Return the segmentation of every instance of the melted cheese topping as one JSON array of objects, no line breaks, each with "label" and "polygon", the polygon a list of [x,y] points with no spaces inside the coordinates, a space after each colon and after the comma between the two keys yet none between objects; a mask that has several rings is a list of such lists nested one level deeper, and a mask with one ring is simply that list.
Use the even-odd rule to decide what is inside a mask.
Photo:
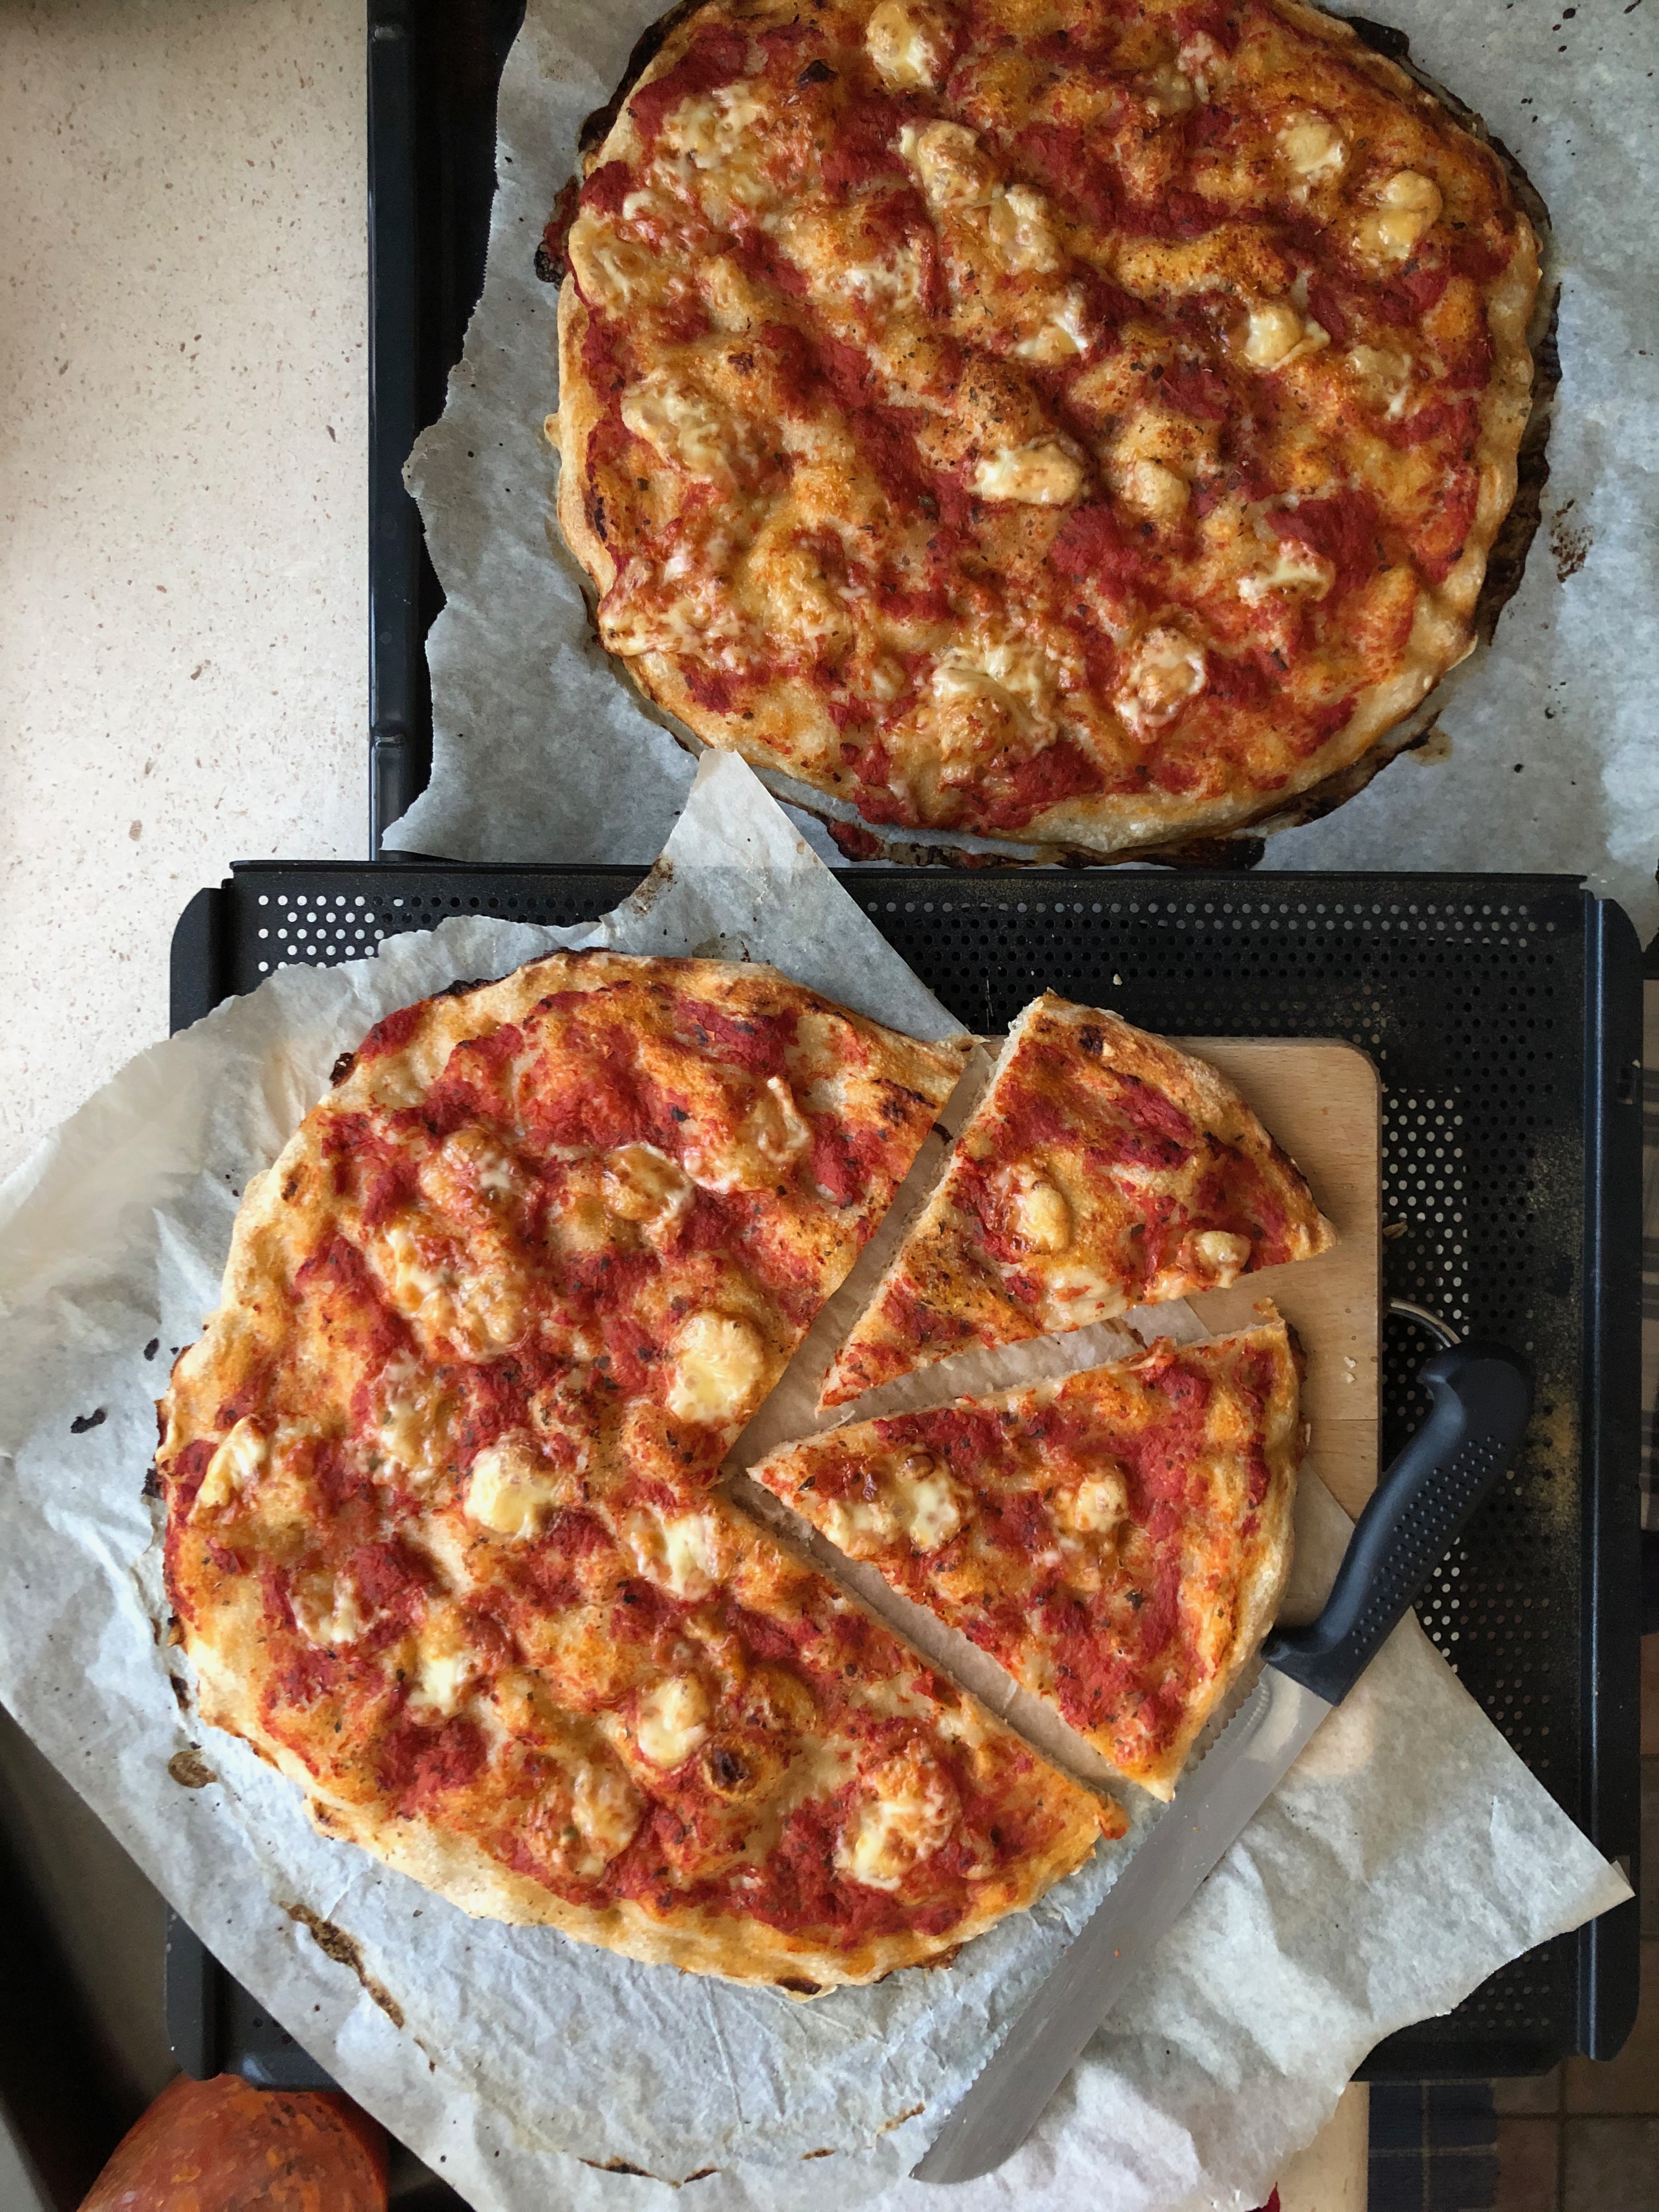
[{"label": "melted cheese topping", "polygon": [[1310,179],[1330,179],[1340,175],[1346,163],[1347,150],[1340,131],[1325,117],[1310,114],[1299,116],[1282,127],[1278,140],[1286,161],[1300,178]]},{"label": "melted cheese topping", "polygon": [[679,1332],[666,1402],[670,1412],[678,1418],[714,1427],[730,1425],[750,1412],[768,1370],[764,1343],[750,1322],[726,1314],[706,1311],[694,1315]]},{"label": "melted cheese topping", "polygon": [[1316,599],[1327,596],[1336,577],[1333,562],[1293,539],[1279,543],[1267,566],[1242,576],[1237,586],[1240,598],[1253,605],[1259,605],[1273,592],[1299,592]]},{"label": "melted cheese topping", "polygon": [[641,1698],[635,1720],[635,1739],[641,1756],[655,1767],[669,1771],[682,1766],[707,1737],[710,1707],[707,1689],[697,1676],[673,1675],[656,1685]]},{"label": "melted cheese topping", "polygon": [[1443,195],[1431,178],[1409,171],[1398,172],[1378,189],[1376,211],[1363,217],[1356,228],[1355,240],[1361,251],[1385,261],[1407,261],[1444,210]]},{"label": "melted cheese topping", "polygon": [[[728,40],[718,4],[676,29],[597,155],[572,235],[562,344],[561,519],[599,588],[599,634],[652,696],[696,730],[861,811],[868,822],[1120,850],[1252,817],[1350,763],[1459,656],[1519,434],[1535,246],[1492,157],[1387,64],[1257,0],[1240,0],[1223,42],[1173,0],[1045,27],[1009,0],[963,15],[923,0],[828,0],[809,17],[763,0]],[[937,713],[937,678],[987,626],[1035,637],[1067,677],[1040,732]],[[1255,515],[1292,496],[1322,502],[1311,544],[1330,561],[1315,621],[1307,592],[1261,582]],[[1150,632],[1176,633],[1227,680],[1143,685],[1132,660]],[[1406,379],[1360,365],[1393,348],[1413,365]]]},{"label": "melted cheese topping", "polygon": [[680,1164],[652,1144],[636,1143],[615,1149],[605,1156],[602,1185],[605,1208],[618,1218],[644,1224],[663,1234],[670,1233],[684,1216],[694,1199],[696,1184]]},{"label": "melted cheese topping", "polygon": [[676,1597],[698,1602],[708,1596],[720,1581],[725,1567],[724,1523],[719,1517],[703,1511],[665,1512],[659,1509],[641,1509],[629,1516],[620,1529],[623,1539],[641,1574]]},{"label": "melted cheese topping", "polygon": [[931,1856],[948,1839],[957,1813],[956,1796],[945,1776],[925,1755],[910,1751],[882,1763],[864,1783],[840,1837],[836,1851],[836,1866],[853,1879],[870,1887],[895,1891],[917,1864]]},{"label": "melted cheese topping", "polygon": [[948,63],[949,39],[936,11],[909,0],[879,0],[870,16],[865,40],[872,63],[883,82],[894,89],[936,89]]},{"label": "melted cheese topping", "polygon": [[1121,685],[1115,696],[1119,712],[1128,729],[1143,738],[1173,721],[1187,702],[1204,689],[1207,672],[1204,649],[1181,631],[1158,626],[1146,632],[1126,659]]},{"label": "melted cheese topping", "polygon": [[1129,1510],[1127,1482],[1121,1469],[1102,1469],[1084,1476],[1076,1485],[1056,1492],[1054,1502],[1055,1517],[1063,1528],[1080,1535],[1099,1535],[1115,1528],[1125,1518]]},{"label": "melted cheese topping", "polygon": [[1084,466],[1079,457],[1058,439],[1043,439],[986,454],[975,465],[972,487],[981,498],[995,501],[1012,501],[1042,506],[1065,506],[1078,497],[1084,482]]},{"label": "melted cheese topping", "polygon": [[465,1510],[469,1519],[493,1533],[507,1538],[529,1538],[538,1534],[550,1510],[572,1502],[575,1493],[574,1480],[570,1471],[554,1468],[536,1449],[533,1438],[510,1435],[483,1449],[474,1459],[466,1478]]},{"label": "melted cheese topping", "polygon": [[268,1458],[269,1439],[249,1418],[239,1419],[212,1455],[191,1509],[196,1515],[213,1515],[240,1498],[256,1481]]},{"label": "melted cheese topping", "polygon": [[[729,1426],[765,1390],[889,1204],[960,1073],[965,1050],[915,1045],[749,963],[568,955],[387,1018],[244,1202],[219,1316],[174,1372],[158,1462],[167,1492],[167,1587],[219,1725],[234,1729],[368,1846],[477,1911],[549,1923],[648,1958],[756,1980],[864,1981],[948,1950],[1080,1863],[1103,1827],[1121,1828],[808,1566],[786,1554],[715,1488]],[[959,1800],[957,1850],[876,1895],[826,1863],[850,1802],[899,1743],[913,1745]],[[921,1468],[905,1510],[924,1541],[944,1533],[957,1496]],[[696,1182],[686,1153],[727,1144],[755,1170],[725,1193]],[[514,1308],[523,1328],[509,1352],[461,1328],[490,1300]],[[800,1838],[814,1838],[823,1880],[800,1883]]]},{"label": "melted cheese topping", "polygon": [[410,1656],[410,1705],[420,1713],[441,1720],[454,1717],[469,1694],[478,1673],[478,1660],[456,1614],[447,1607],[436,1612],[411,1640]]},{"label": "melted cheese topping", "polygon": [[316,1573],[295,1582],[290,1592],[290,1603],[297,1627],[309,1641],[319,1647],[351,1644],[364,1634],[371,1621],[360,1605],[358,1594],[347,1577]]},{"label": "melted cheese topping", "polygon": [[1004,1178],[1012,1231],[1031,1251],[1053,1255],[1065,1251],[1073,1240],[1073,1219],[1071,1206],[1057,1185],[1023,1162],[1010,1169]]}]

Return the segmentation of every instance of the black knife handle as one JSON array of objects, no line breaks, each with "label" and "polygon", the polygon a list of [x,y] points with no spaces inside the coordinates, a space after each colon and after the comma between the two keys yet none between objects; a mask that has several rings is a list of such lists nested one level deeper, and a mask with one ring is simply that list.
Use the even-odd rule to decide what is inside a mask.
[{"label": "black knife handle", "polygon": [[1308,1627],[1273,1635],[1263,1648],[1263,1660],[1332,1705],[1340,1702],[1416,1597],[1476,1508],[1512,1465],[1532,1408],[1530,1371],[1516,1356],[1497,1346],[1467,1343],[1436,1353],[1420,1369],[1419,1378],[1433,1397],[1433,1410],[1382,1478],[1355,1527],[1332,1591],[1320,1616]]}]

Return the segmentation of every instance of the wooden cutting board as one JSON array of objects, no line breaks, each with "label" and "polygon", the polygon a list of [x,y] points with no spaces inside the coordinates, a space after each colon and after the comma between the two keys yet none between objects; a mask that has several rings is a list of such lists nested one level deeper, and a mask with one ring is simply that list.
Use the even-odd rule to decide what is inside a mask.
[{"label": "wooden cutting board", "polygon": [[1250,1323],[1257,1299],[1269,1296],[1299,1335],[1308,1362],[1302,1403],[1312,1432],[1308,1462],[1351,1513],[1358,1513],[1376,1485],[1378,1469],[1380,1312],[1380,1085],[1375,1065],[1360,1049],[1339,1041],[1195,1038],[1176,1041],[1211,1061],[1234,1082],[1273,1135],[1307,1176],[1320,1206],[1339,1231],[1339,1243],[1315,1260],[1251,1273],[1229,1289],[1195,1295],[1189,1303],[1212,1334]]}]

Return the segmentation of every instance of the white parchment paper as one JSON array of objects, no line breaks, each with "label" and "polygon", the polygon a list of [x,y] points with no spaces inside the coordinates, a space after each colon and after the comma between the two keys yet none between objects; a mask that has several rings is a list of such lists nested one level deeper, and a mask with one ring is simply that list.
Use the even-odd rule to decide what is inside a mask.
[{"label": "white parchment paper", "polygon": [[[543,1930],[477,1921],[307,1823],[298,1792],[233,1740],[200,1728],[172,1674],[143,1483],[167,1365],[214,1304],[238,1196],[325,1087],[332,1060],[382,1014],[454,981],[500,974],[564,942],[771,959],[856,1006],[934,1036],[955,1026],[810,852],[740,762],[711,757],[651,885],[592,930],[561,932],[469,917],[385,943],[377,958],[325,969],[289,968],[130,1064],[0,1188],[0,1697],[224,1962],[347,2088],[484,2212],[694,2205],[724,2212],[817,2212],[860,2203],[938,2207],[906,2173],[1012,2015],[1125,1861],[1119,1845],[940,1969],[913,1971],[809,2003],[628,1962]],[[1016,2160],[952,2198],[969,2212],[1095,2203],[1105,2175],[1119,2212],[1257,2204],[1283,2158],[1316,2131],[1364,2051],[1395,2027],[1449,2006],[1507,1958],[1626,1899],[1629,1889],[1553,1804],[1409,1620],[1206,1888]],[[1303,1583],[1329,1577],[1346,1534],[1342,1515],[1310,1476],[1300,1514]]]},{"label": "white parchment paper", "polygon": [[[1449,685],[1437,739],[1386,769],[1362,795],[1322,822],[1270,839],[1270,868],[1565,871],[1623,902],[1645,938],[1659,925],[1659,750],[1652,708],[1659,559],[1659,11],[1583,5],[1571,20],[1540,0],[1366,0],[1364,13],[1407,33],[1415,61],[1474,107],[1521,159],[1551,210],[1560,296],[1561,386],[1554,413],[1543,518],[1522,587],[1502,617],[1494,647]],[[662,0],[532,0],[501,86],[497,192],[483,294],[441,420],[418,441],[408,472],[448,601],[428,640],[436,734],[432,784],[387,840],[394,848],[473,860],[648,862],[684,800],[694,764],[599,650],[551,511],[556,465],[541,426],[556,401],[554,289],[535,276],[534,252],[559,190],[572,173],[580,125],[613,91],[637,34],[663,11]],[[834,851],[821,827],[798,823],[826,858]]]}]

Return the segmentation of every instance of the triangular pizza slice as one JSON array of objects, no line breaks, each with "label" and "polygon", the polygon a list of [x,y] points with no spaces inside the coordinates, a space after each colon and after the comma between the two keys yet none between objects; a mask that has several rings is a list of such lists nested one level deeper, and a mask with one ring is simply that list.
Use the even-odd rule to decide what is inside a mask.
[{"label": "triangular pizza slice", "polygon": [[258,1370],[269,1333],[298,1331],[322,1291],[362,1291],[382,1321],[362,1400],[378,1420],[374,1449],[416,1478],[452,1461],[467,1437],[514,1454],[521,1487],[538,1464],[580,1465],[589,1481],[706,1483],[879,1224],[965,1064],[968,1043],[924,1044],[830,1002],[764,965],[590,952],[555,954],[492,984],[462,988],[397,1012],[371,1030],[267,1176],[251,1187],[238,1222],[222,1308],[181,1372],[204,1362],[219,1376]]},{"label": "triangular pizza slice", "polygon": [[1167,1799],[1196,1737],[1272,1621],[1289,1566],[1295,1481],[1303,1448],[1297,1354],[1284,1322],[1276,1315],[1249,1330],[1182,1347],[1162,1340],[1136,1358],[992,1397],[842,1426],[772,1453],[750,1473],[851,1558],[871,1562],[893,1587],[979,1644],[1130,1779]]},{"label": "triangular pizza slice", "polygon": [[1144,1305],[1231,1284],[1242,1273],[1316,1255],[1336,1242],[1304,1179],[1231,1084],[1208,1063],[1106,1013],[1044,993],[1018,1016],[984,1096],[959,1136],[943,1176],[824,1378],[820,1405],[844,1404],[919,1367],[954,1354],[1076,1329]]}]

